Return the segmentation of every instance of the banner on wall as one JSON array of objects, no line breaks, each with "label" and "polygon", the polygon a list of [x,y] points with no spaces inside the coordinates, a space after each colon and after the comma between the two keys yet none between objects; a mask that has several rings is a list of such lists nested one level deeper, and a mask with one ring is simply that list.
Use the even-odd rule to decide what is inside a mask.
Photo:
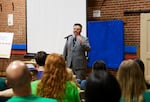
[{"label": "banner on wall", "polygon": [[0,32],[0,58],[10,58],[12,44],[14,33],[8,32]]}]

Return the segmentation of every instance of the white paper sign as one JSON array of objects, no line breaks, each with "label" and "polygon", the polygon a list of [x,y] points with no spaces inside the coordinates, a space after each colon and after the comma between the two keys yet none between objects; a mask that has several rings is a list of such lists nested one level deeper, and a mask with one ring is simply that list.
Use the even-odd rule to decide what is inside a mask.
[{"label": "white paper sign", "polygon": [[0,58],[10,58],[12,44],[13,38],[14,33],[6,32],[0,32]]},{"label": "white paper sign", "polygon": [[8,26],[12,26],[13,24],[13,14],[8,14]]}]

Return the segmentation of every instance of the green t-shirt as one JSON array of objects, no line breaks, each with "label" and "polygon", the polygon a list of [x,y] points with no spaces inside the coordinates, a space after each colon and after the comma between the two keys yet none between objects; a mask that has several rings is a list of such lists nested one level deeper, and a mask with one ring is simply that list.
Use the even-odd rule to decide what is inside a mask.
[{"label": "green t-shirt", "polygon": [[144,95],[144,102],[150,102],[150,90],[146,90],[148,91],[145,91],[143,95]]},{"label": "green t-shirt", "polygon": [[[0,78],[0,91],[7,89],[8,89],[8,88],[5,82],[6,79],[4,78]],[[0,102],[5,102],[11,97],[0,97]]]},{"label": "green t-shirt", "polygon": [[37,91],[37,86],[40,81],[41,80],[34,80],[36,81],[32,81],[31,84],[31,90],[33,95],[36,95]]},{"label": "green t-shirt", "polygon": [[56,99],[48,98],[39,97],[34,95],[30,95],[28,96],[23,97],[15,96],[14,96],[7,101],[8,102],[58,102]]},{"label": "green t-shirt", "polygon": [[0,91],[3,90],[7,89],[8,88],[5,82],[6,79],[2,78],[0,78]]},{"label": "green t-shirt", "polygon": [[[148,90],[143,93],[144,102],[150,102],[150,90]],[[121,96],[120,101],[121,102],[126,102],[125,99],[124,100]],[[134,102],[133,100],[132,102]]]},{"label": "green t-shirt", "polygon": [[[72,81],[67,81],[66,83],[65,94],[63,100],[63,102],[82,102],[80,101],[79,90],[76,84]],[[36,92],[37,86],[40,81],[41,80],[38,80],[31,82],[32,94],[36,95]]]}]

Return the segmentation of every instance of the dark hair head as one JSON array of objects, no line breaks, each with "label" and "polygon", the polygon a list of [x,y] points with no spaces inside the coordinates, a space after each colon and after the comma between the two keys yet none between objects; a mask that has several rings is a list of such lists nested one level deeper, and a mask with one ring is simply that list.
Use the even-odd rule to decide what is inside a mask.
[{"label": "dark hair head", "polygon": [[94,62],[93,66],[93,70],[97,70],[95,71],[101,70],[105,70],[106,72],[106,66],[105,62],[101,60],[98,60]]},{"label": "dark hair head", "polygon": [[99,101],[104,102],[119,102],[121,95],[121,90],[119,84],[117,80],[114,76],[110,74],[105,71],[99,71],[95,72],[92,72],[89,76],[87,80],[85,91],[85,98],[86,102],[101,102]]},{"label": "dark hair head", "polygon": [[141,70],[144,76],[145,67],[144,64],[142,60],[138,58],[137,58],[133,60],[137,63],[139,64],[137,65],[139,65]]},{"label": "dark hair head", "polygon": [[36,62],[39,66],[44,66],[45,65],[45,61],[47,56],[47,53],[44,51],[40,51],[36,53],[34,57]]},{"label": "dark hair head", "polygon": [[82,29],[82,25],[80,23],[76,23],[72,26],[80,26],[81,30]]}]

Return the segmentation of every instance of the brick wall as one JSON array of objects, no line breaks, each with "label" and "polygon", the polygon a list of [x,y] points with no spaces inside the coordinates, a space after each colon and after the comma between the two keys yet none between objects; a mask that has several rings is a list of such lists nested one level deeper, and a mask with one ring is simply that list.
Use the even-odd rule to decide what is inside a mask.
[{"label": "brick wall", "polygon": [[[140,42],[140,13],[135,13],[135,12],[140,10],[142,11],[146,10],[150,10],[150,0],[87,0],[88,2],[88,19],[89,21],[94,20],[101,20],[99,21],[106,20],[120,19],[124,20],[125,34],[125,45],[132,45],[139,46]],[[0,32],[14,32],[14,38],[13,43],[26,43],[26,34],[25,7],[25,0],[0,0]],[[24,60],[23,55],[12,55],[10,59],[0,59],[0,67],[1,71],[5,70],[5,68],[11,60],[17,59]],[[12,26],[7,26],[7,15],[11,13],[14,14],[14,25]],[[101,12],[101,17],[95,18],[92,17],[93,13],[93,10],[100,10]],[[133,14],[132,12],[133,10]]]},{"label": "brick wall", "polygon": [[[124,20],[125,34],[125,45],[131,45],[140,46],[140,13],[134,13],[141,10],[142,11],[146,11],[150,10],[150,0],[89,0],[88,3],[88,20],[107,20],[120,19]],[[92,17],[93,13],[93,10],[100,10],[101,12],[101,17],[95,18]]]},{"label": "brick wall", "polygon": [[[25,15],[25,0],[0,0],[0,32],[14,32],[14,36],[13,43],[19,44],[20,43],[26,43],[26,32]],[[5,72],[5,68],[6,68],[10,61],[15,60],[19,60],[17,59],[23,60],[24,60],[24,59],[23,55],[11,55],[11,58],[9,59],[0,59],[0,75],[2,76],[6,74],[2,72]],[[9,14],[13,14],[14,18],[13,21],[14,19],[14,25],[12,26],[8,26],[7,21],[7,15]]]}]

